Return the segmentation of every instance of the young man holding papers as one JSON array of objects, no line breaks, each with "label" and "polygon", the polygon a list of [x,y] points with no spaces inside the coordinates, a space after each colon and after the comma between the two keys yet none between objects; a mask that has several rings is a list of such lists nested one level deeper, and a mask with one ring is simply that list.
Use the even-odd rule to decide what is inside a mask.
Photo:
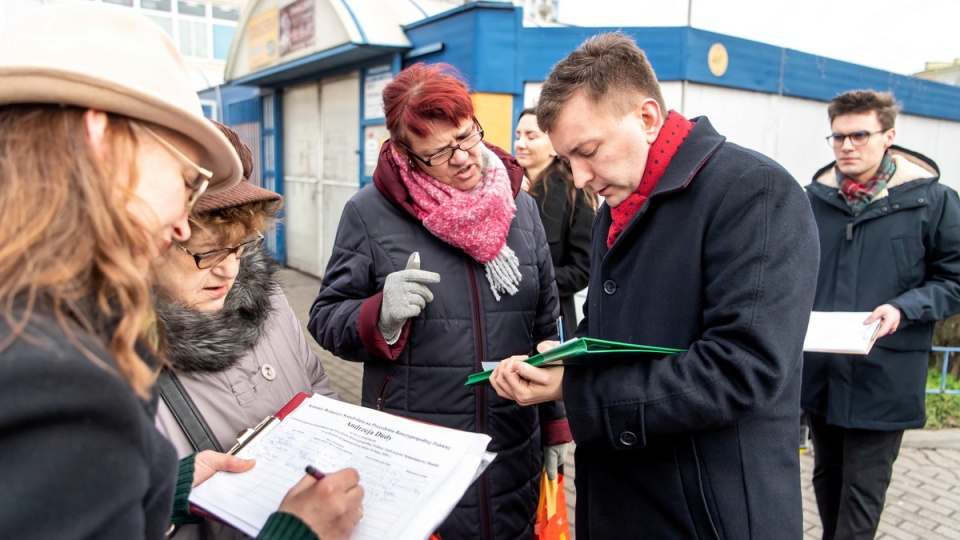
[{"label": "young man holding papers", "polygon": [[815,224],[801,187],[783,168],[765,156],[727,142],[704,116],[690,120],[666,108],[656,76],[642,51],[625,34],[613,33],[593,37],[554,67],[541,91],[536,117],[561,158],[570,162],[577,188],[590,187],[606,200],[594,223],[592,263],[584,318],[577,336],[688,350],[654,359],[645,354],[624,353],[621,360],[537,369],[515,356],[501,363],[490,379],[498,394],[525,404],[563,398],[576,444],[577,540],[616,538],[802,538],[799,456],[797,446],[802,345],[812,303],[818,260]]},{"label": "young man holding papers", "polygon": [[925,156],[893,145],[898,107],[891,94],[857,89],[835,97],[828,108],[831,132],[826,138],[837,159],[817,172],[806,190],[818,225],[822,257],[814,307],[818,311],[852,311],[871,312],[862,322],[881,321],[876,343],[867,355],[807,353],[804,360],[802,406],[810,417],[816,462],[812,476],[825,538],[874,538],[904,430],[925,425],[925,390],[929,352],[935,322],[960,311],[960,201],[955,191],[939,182],[939,167]]}]

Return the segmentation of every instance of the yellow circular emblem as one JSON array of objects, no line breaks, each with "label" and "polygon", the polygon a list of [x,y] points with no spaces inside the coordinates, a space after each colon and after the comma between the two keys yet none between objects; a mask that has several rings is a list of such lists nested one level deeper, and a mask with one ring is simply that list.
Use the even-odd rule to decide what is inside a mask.
[{"label": "yellow circular emblem", "polygon": [[724,75],[728,67],[729,60],[726,48],[721,43],[714,43],[708,51],[708,57],[707,61],[710,72],[715,76],[720,77]]}]

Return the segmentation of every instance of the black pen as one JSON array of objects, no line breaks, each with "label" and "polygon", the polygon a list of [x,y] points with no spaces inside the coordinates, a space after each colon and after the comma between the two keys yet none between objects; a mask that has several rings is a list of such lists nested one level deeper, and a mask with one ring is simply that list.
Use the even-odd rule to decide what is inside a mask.
[{"label": "black pen", "polygon": [[322,480],[326,475],[318,469],[312,465],[307,465],[305,470],[307,474],[313,477],[318,480]]}]

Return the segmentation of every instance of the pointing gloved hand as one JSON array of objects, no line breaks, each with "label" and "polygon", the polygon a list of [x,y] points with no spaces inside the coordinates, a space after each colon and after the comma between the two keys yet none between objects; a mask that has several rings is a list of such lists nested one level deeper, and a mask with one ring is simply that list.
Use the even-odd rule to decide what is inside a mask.
[{"label": "pointing gloved hand", "polygon": [[544,466],[549,480],[555,480],[557,477],[559,466],[564,463],[568,449],[569,443],[563,443],[555,445],[548,445],[543,447],[544,457]]},{"label": "pointing gloved hand", "polygon": [[426,285],[440,282],[440,275],[434,272],[420,270],[419,252],[415,252],[410,255],[405,269],[391,273],[386,278],[383,291],[383,297],[378,324],[378,328],[389,345],[396,342],[407,319],[417,316],[428,303],[433,300],[433,294]]}]

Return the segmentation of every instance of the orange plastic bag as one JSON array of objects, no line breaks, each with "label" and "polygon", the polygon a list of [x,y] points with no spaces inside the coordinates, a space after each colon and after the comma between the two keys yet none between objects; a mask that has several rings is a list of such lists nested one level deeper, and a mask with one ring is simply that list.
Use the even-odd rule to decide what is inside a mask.
[{"label": "orange plastic bag", "polygon": [[541,479],[541,488],[534,531],[534,540],[567,540],[570,536],[567,518],[567,508],[564,487],[564,479],[563,474],[558,474],[556,479],[551,481],[544,470]]}]

